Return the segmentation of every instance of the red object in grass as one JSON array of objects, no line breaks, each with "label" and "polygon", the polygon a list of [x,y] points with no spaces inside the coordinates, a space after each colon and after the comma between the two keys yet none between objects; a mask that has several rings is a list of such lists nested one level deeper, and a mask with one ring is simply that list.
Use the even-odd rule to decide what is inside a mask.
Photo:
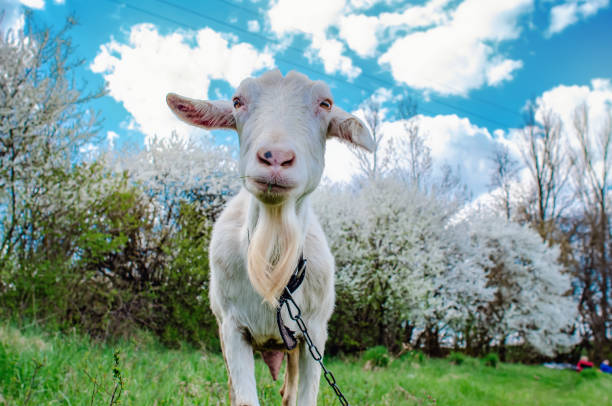
[{"label": "red object in grass", "polygon": [[585,368],[591,368],[593,367],[593,363],[586,360],[582,360],[582,359],[577,363],[576,370],[579,372],[583,370]]}]

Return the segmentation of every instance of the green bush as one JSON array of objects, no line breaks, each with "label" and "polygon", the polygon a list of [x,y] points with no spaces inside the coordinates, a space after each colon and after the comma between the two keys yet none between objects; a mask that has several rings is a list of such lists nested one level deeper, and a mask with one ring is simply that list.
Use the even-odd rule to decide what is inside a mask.
[{"label": "green bush", "polygon": [[583,369],[580,373],[581,378],[586,379],[595,379],[599,378],[600,373],[597,369],[593,368],[586,368],[588,369]]},{"label": "green bush", "polygon": [[423,351],[419,350],[413,350],[406,352],[399,357],[400,359],[404,360],[408,360],[413,362],[417,362],[421,364],[424,363],[427,358],[427,356]]},{"label": "green bush", "polygon": [[466,359],[466,357],[463,353],[457,352],[452,352],[448,355],[447,359],[452,363],[456,365],[460,365],[464,363]]},{"label": "green bush", "polygon": [[[182,182],[182,171],[176,179],[166,171],[178,155],[198,148],[178,142],[175,146],[155,146],[160,155],[145,156],[140,164],[151,163],[140,175],[116,168],[127,167],[111,156],[78,153],[84,145],[97,145],[99,122],[86,101],[104,95],[102,88],[98,93],[81,93],[73,82],[74,71],[81,63],[73,57],[74,49],[66,33],[75,23],[72,17],[60,31],[39,29],[35,21],[29,21],[22,35],[0,35],[0,70],[3,74],[3,91],[10,88],[11,97],[0,96],[0,283],[0,317],[52,324],[54,328],[75,329],[101,339],[131,336],[141,329],[153,332],[165,343],[177,346],[182,342],[218,348],[216,326],[208,305],[208,247],[212,222],[233,192],[232,186],[222,186],[226,168],[230,173],[234,164],[221,164],[208,174],[194,168],[194,179]],[[10,155],[1,149],[10,147]]]},{"label": "green bush", "polygon": [[[67,184],[78,185],[81,189],[75,204],[65,206],[60,215],[41,217],[31,226],[38,231],[31,235],[31,248],[27,250],[19,249],[2,268],[2,278],[7,282],[5,289],[0,289],[0,313],[30,319],[56,323],[61,327],[77,327],[95,337],[123,336],[135,325],[147,323],[146,286],[139,281],[139,290],[131,289],[132,282],[125,276],[130,274],[132,281],[137,279],[133,268],[126,272],[125,263],[139,263],[138,258],[125,253],[133,253],[134,239],[141,237],[148,220],[145,207],[138,191],[129,185],[127,177],[121,174],[112,174],[99,163],[77,165],[61,175],[56,171],[55,175]],[[64,189],[59,194],[70,192]]]},{"label": "green bush", "polygon": [[391,362],[390,356],[386,347],[382,346],[376,346],[366,350],[362,356],[363,360],[371,362],[372,365],[376,367],[385,367]]},{"label": "green bush", "polygon": [[500,361],[498,354],[494,353],[489,353],[483,358],[483,362],[485,366],[496,368]]},{"label": "green bush", "polygon": [[424,352],[420,351],[418,351],[416,352],[416,356],[417,358],[419,363],[422,364],[426,361],[427,357],[427,356]]},{"label": "green bush", "polygon": [[200,213],[196,204],[183,203],[180,208],[177,220],[178,232],[166,249],[168,253],[169,261],[163,272],[163,283],[157,287],[157,296],[156,301],[165,313],[164,322],[160,327],[158,334],[164,344],[174,346],[181,342],[187,341],[199,347],[206,347],[219,350],[216,321],[210,309],[208,292],[209,274],[208,249],[212,228],[212,222]]},{"label": "green bush", "polygon": [[329,336],[326,345],[326,353],[332,354],[345,353],[351,353],[355,354],[366,349],[384,343],[379,338],[377,334],[373,334],[373,326],[376,322],[372,313],[369,308],[360,303],[356,302],[354,297],[348,288],[336,281],[336,304],[329,323]]},{"label": "green bush", "polygon": [[219,349],[216,324],[208,304],[208,248],[212,222],[201,211],[202,204],[183,201],[175,209],[172,226],[156,224],[157,209],[137,186],[132,185],[125,174],[112,173],[100,163],[77,165],[62,175],[66,184],[79,185],[83,196],[88,200],[84,203],[66,206],[61,216],[43,217],[35,224],[41,239],[28,251],[21,250],[0,264],[0,316],[21,318],[27,320],[42,320],[64,329],[75,327],[93,337],[104,339],[130,336],[139,330],[145,329],[154,332],[165,344],[175,347],[181,342],[188,342],[197,346]]}]

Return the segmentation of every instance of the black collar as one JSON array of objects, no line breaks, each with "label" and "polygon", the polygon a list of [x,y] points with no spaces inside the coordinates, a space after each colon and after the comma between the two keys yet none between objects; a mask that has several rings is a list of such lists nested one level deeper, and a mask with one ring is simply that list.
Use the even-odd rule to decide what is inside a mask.
[{"label": "black collar", "polygon": [[297,266],[288,283],[281,296],[281,298],[286,295],[286,291],[288,290],[290,294],[297,290],[304,280],[306,268],[306,264],[307,260],[303,256],[303,252],[299,258]]},{"label": "black collar", "polygon": [[[288,309],[290,317],[293,319],[289,302],[296,306],[291,294],[297,290],[304,280],[306,269],[306,259],[304,259],[302,252],[295,270],[283,292],[279,299],[279,303],[277,307],[277,323],[280,335],[287,349],[291,350],[295,348],[297,344],[297,341],[295,337],[295,332],[288,328],[284,323],[282,319],[281,310],[284,305],[286,305]],[[294,310],[299,312],[299,308]]]}]

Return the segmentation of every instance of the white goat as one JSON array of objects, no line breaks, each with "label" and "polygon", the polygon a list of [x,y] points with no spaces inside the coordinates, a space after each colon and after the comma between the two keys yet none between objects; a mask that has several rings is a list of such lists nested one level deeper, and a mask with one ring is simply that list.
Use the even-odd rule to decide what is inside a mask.
[{"label": "white goat", "polygon": [[[261,352],[275,380],[286,352],[288,357],[285,379],[281,393],[284,405],[316,405],[321,370],[298,333],[298,346],[292,351],[285,351],[277,326],[275,309],[281,294],[295,269],[301,253],[308,260],[304,282],[293,295],[314,343],[322,354],[327,336],[327,324],[334,305],[334,262],[321,227],[309,204],[309,195],[319,184],[324,165],[325,142],[328,137],[338,137],[370,151],[374,144],[369,132],[360,120],[333,105],[329,87],[322,82],[310,80],[302,74],[290,72],[284,78],[279,71],[270,71],[257,78],[246,78],[238,88],[232,101],[202,101],[169,94],[166,102],[179,118],[191,124],[209,129],[217,128],[234,129],[239,134],[240,150],[239,170],[244,188],[231,200],[215,224],[210,249],[211,278],[209,287],[211,308],[217,319],[224,358],[228,370],[231,405],[258,405],[254,372],[253,349]],[[286,316],[290,329],[297,330],[295,324]]]}]

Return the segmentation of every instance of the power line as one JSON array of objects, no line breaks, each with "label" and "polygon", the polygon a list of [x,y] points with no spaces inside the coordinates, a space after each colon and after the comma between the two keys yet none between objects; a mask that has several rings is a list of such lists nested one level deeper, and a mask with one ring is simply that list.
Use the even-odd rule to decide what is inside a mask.
[{"label": "power line", "polygon": [[[267,42],[274,42],[278,43],[277,39],[268,37],[249,31],[243,29],[233,24],[223,22],[187,7],[181,6],[166,0],[155,0],[159,2],[202,18],[211,20],[235,30],[251,35]],[[441,100],[436,97],[430,96],[431,101],[454,110],[479,118],[502,127],[510,127],[504,123],[486,116]],[[357,85],[352,82],[346,81],[313,69],[304,65],[298,64],[293,61],[288,61],[277,57],[276,59],[322,75],[336,81],[339,81],[350,86],[353,86],[372,93],[374,90]],[[376,81],[392,88],[397,85],[384,79],[362,72],[363,77]],[[259,14],[253,10],[240,6],[232,2],[224,0],[216,0],[218,1],[244,11],[259,17]],[[519,116],[521,115],[513,110],[504,106],[496,104],[492,102],[479,100],[475,98],[471,98],[486,104],[500,108]],[[303,56],[304,50],[292,45],[286,47]]]},{"label": "power line", "polygon": [[[375,90],[353,83],[352,83],[317,70],[306,65],[300,64],[294,61],[282,58],[277,56],[275,59],[282,62],[295,66],[335,81],[343,83],[360,89],[368,92],[372,92]],[[180,26],[185,26],[197,31],[199,28],[187,23],[176,20],[168,17],[124,2],[119,0],[106,0],[114,3],[119,4],[128,8],[156,18],[170,22]],[[248,31],[217,19],[205,15],[200,13],[194,13],[195,15],[213,21],[218,24],[225,26],[233,30],[235,30],[264,39],[264,40],[269,41],[269,39],[260,35]],[[174,4],[172,6],[190,13],[189,9]],[[162,0],[156,0],[164,3],[171,4]]]},{"label": "power line", "polygon": [[[516,111],[516,110],[493,101],[478,97],[472,96],[471,99],[475,101],[495,107],[515,115],[522,118],[521,114]],[[230,1],[224,0],[215,0],[217,1],[246,12],[256,17],[260,17],[259,12],[239,5]],[[363,72],[362,76],[379,82],[394,88],[395,84],[386,80]],[[460,89],[447,84],[435,81],[429,78],[424,78],[425,81],[460,93]],[[303,50],[290,44],[287,48],[302,54]],[[174,4],[168,1],[160,0],[156,0],[171,6],[175,6]],[[262,39],[270,40],[269,38],[261,36]],[[197,12],[192,9],[193,14]],[[461,111],[461,107],[456,109]],[[449,107],[456,108],[454,105]],[[429,97],[433,100],[435,98]]]},{"label": "power line", "polygon": [[256,16],[259,17],[259,12],[255,10],[245,7],[227,0],[217,0],[217,1],[228,5],[237,9],[239,9],[246,12]]},{"label": "power line", "polygon": [[[507,112],[509,112],[517,116],[522,117],[521,115],[514,110],[508,107],[483,99],[472,96],[471,99],[478,102],[492,106],[496,107]],[[370,75],[364,72],[363,76],[387,85],[388,86],[395,86],[392,82]],[[441,99],[431,96],[429,96],[431,100],[433,100],[437,103],[451,107],[460,111],[464,111],[466,110],[439,100]],[[460,90],[445,84],[439,83],[424,79],[431,84],[436,84],[456,91]],[[477,113],[469,113],[474,114],[478,117]]]},{"label": "power line", "polygon": [[[214,22],[218,24],[243,33],[256,37],[268,42],[279,42],[275,39],[269,38],[259,34],[251,32],[226,22],[165,0],[155,0],[161,3],[165,4],[180,10]],[[370,93],[374,93],[375,89],[369,88],[320,71],[295,61],[276,56],[276,60],[329,79]],[[185,26],[193,30],[197,31],[199,28],[187,23],[180,21],[171,18],[125,2],[120,0],[107,0],[138,12],[181,26]],[[497,120],[485,116],[440,100],[436,98],[430,97],[431,101],[449,108],[480,119],[504,128],[510,126]],[[391,82],[370,75],[364,74],[364,76],[372,79],[391,87],[397,86]],[[419,109],[429,114],[436,115],[437,113],[419,106]],[[289,49],[294,49],[303,54],[304,50],[289,45]]]}]

